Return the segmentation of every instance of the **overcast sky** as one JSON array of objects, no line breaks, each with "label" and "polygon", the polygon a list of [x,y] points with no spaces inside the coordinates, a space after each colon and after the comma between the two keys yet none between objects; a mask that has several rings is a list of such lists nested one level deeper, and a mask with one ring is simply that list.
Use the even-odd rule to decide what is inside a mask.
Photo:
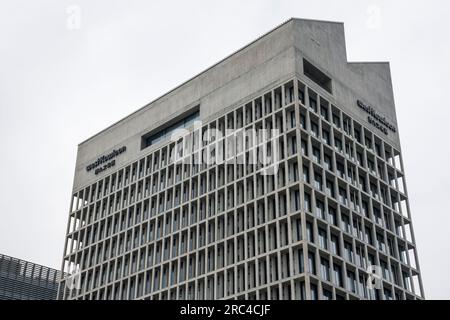
[{"label": "overcast sky", "polygon": [[348,61],[390,61],[409,195],[425,290],[427,298],[450,299],[450,211],[449,128],[450,110],[448,103],[450,68],[450,2],[445,0],[413,1],[333,1],[260,1],[130,1],[0,0],[0,252],[56,268],[60,268],[76,156],[77,144],[168,91],[291,17],[338,21],[345,23]]}]

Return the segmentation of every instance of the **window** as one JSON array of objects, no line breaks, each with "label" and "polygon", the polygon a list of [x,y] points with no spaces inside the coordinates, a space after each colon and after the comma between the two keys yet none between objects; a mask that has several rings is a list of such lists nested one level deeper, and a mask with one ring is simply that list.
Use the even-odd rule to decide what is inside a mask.
[{"label": "window", "polygon": [[332,207],[329,206],[328,209],[329,223],[335,226],[337,226],[337,220],[336,209]]},{"label": "window", "polygon": [[314,274],[315,276],[316,272],[315,261],[315,257],[314,253],[310,252],[308,252],[308,269],[309,273]]},{"label": "window", "polygon": [[338,286],[342,286],[342,274],[341,267],[338,265],[334,264],[333,267],[333,282]]},{"label": "window", "polygon": [[367,192],[366,181],[365,177],[361,175],[359,175],[359,185],[361,189],[365,192]]},{"label": "window", "polygon": [[377,233],[377,240],[378,248],[381,252],[386,253],[386,248],[384,240],[384,238],[381,234]]},{"label": "window", "polygon": [[317,199],[316,200],[316,214],[318,218],[323,219],[325,220],[325,216],[324,203],[321,201]]},{"label": "window", "polygon": [[329,263],[329,261],[324,258],[321,258],[321,277],[326,281],[330,281]]},{"label": "window", "polygon": [[351,135],[351,122],[350,118],[349,118],[345,116],[344,115],[343,123],[344,131],[349,135]]},{"label": "window", "polygon": [[303,139],[301,141],[301,152],[303,156],[308,156],[308,152],[307,141]]},{"label": "window", "polygon": [[[303,251],[301,250],[296,251],[298,252],[298,268],[299,273],[304,273],[304,264]],[[263,262],[263,265],[265,265],[265,262]],[[265,261],[264,259],[263,261]],[[261,275],[261,272],[260,273]]]},{"label": "window", "polygon": [[375,221],[378,225],[382,225],[383,223],[383,222],[380,211],[379,209],[374,207],[373,210],[374,217]]},{"label": "window", "polygon": [[327,106],[323,105],[321,105],[320,109],[320,113],[323,119],[328,120],[328,110]]},{"label": "window", "polygon": [[354,130],[354,134],[357,141],[357,142],[361,143],[361,137],[360,132],[359,130],[355,128]]},{"label": "window", "polygon": [[334,198],[335,198],[334,187],[334,183],[331,181],[327,179],[326,184],[326,194],[331,197]]},{"label": "window", "polygon": [[353,253],[352,244],[348,242],[345,241],[344,243],[344,247],[345,259],[352,263],[354,263]]},{"label": "window", "polygon": [[299,241],[302,240],[302,229],[301,220],[299,219],[297,219],[293,221],[293,229],[294,233],[293,237],[295,241]]},{"label": "window", "polygon": [[332,81],[330,77],[329,77],[308,61],[304,58],[303,61],[304,74],[313,81],[325,90],[330,93],[332,93]]},{"label": "window", "polygon": [[336,255],[339,255],[339,240],[337,236],[333,234],[331,236],[331,252]]},{"label": "window", "polygon": [[346,205],[347,205],[347,194],[346,190],[340,187],[339,190],[339,200],[341,204]]},{"label": "window", "polygon": [[340,118],[339,114],[333,113],[332,119],[333,117],[333,123],[336,127],[340,128],[341,124],[340,126]]},{"label": "window", "polygon": [[321,191],[322,191],[322,177],[319,173],[315,173],[314,176],[314,184],[315,188]]},{"label": "window", "polygon": [[375,144],[375,149],[377,156],[381,158],[382,157],[381,152],[381,148],[380,144],[376,143]]},{"label": "window", "polygon": [[302,129],[306,130],[306,118],[304,114],[300,114],[300,125]]},{"label": "window", "polygon": [[311,300],[318,300],[318,290],[317,285],[313,284],[310,285],[311,289]]},{"label": "window", "polygon": [[290,149],[290,154],[289,154],[290,156],[296,154],[297,152],[297,143],[296,136],[291,136],[289,140],[291,148]]},{"label": "window", "polygon": [[328,171],[332,171],[333,169],[332,164],[332,160],[330,156],[326,154],[324,156],[324,165],[325,169],[330,170]]},{"label": "window", "polygon": [[351,143],[350,142],[346,142],[345,144],[345,148],[346,156],[351,159],[354,159],[353,154],[353,147]]},{"label": "window", "polygon": [[327,144],[328,145],[330,145],[330,134],[327,130],[323,129],[322,132],[322,138],[323,142]]},{"label": "window", "polygon": [[305,98],[304,100],[305,96],[304,91],[299,88],[298,92],[299,100],[300,100],[303,105],[305,100]]},{"label": "window", "polygon": [[368,205],[367,201],[363,200],[362,201],[361,203],[362,207],[362,212],[364,215],[364,216],[368,217],[369,215],[368,209]]},{"label": "window", "polygon": [[325,289],[321,290],[323,291],[323,300],[332,300],[332,292],[329,290]]},{"label": "window", "polygon": [[373,254],[369,253],[368,254],[368,259],[369,265],[376,265],[375,260],[375,258]]},{"label": "window", "polygon": [[357,151],[356,154],[357,158],[357,162],[359,166],[363,166],[363,156],[361,152]]},{"label": "window", "polygon": [[348,286],[348,290],[354,293],[356,293],[356,283],[355,274],[353,272],[349,271],[347,271],[347,276],[348,282],[347,280]]},{"label": "window", "polygon": [[350,233],[351,233],[350,219],[349,218],[346,214],[342,214],[342,228],[345,232]]},{"label": "window", "polygon": [[368,162],[368,168],[372,174],[376,175],[375,166],[373,161],[369,159],[368,158],[367,164]]},{"label": "window", "polygon": [[339,138],[335,138],[335,147],[337,151],[342,152],[343,148],[342,150],[342,142]]},{"label": "window", "polygon": [[305,210],[311,212],[311,198],[309,194],[305,192],[304,195],[304,206]]},{"label": "window", "polygon": [[366,226],[365,229],[365,240],[368,244],[373,245],[372,233],[371,232],[370,228]]},{"label": "window", "polygon": [[307,183],[310,183],[309,174],[309,169],[305,164],[303,167],[303,181]]},{"label": "window", "polygon": [[343,179],[345,179],[345,170],[344,166],[341,162],[337,162],[336,166],[337,174]]},{"label": "window", "polygon": [[368,149],[371,149],[372,147],[372,142],[371,138],[366,136],[365,139],[365,144]]},{"label": "window", "polygon": [[296,211],[300,210],[300,194],[299,190],[295,190],[293,194],[291,192],[292,202],[292,206],[295,212]]},{"label": "window", "polygon": [[361,240],[363,240],[362,227],[361,221],[358,217],[354,217],[353,220],[353,235]]},{"label": "window", "polygon": [[382,260],[380,261],[383,277],[386,281],[391,281],[391,277],[388,265],[385,261]]},{"label": "window", "polygon": [[314,98],[310,97],[309,101],[309,105],[312,111],[313,110],[315,112],[317,112],[317,102]]},{"label": "window", "polygon": [[319,129],[318,125],[314,122],[311,121],[311,131],[314,137],[318,138],[319,136]]},{"label": "window", "polygon": [[390,289],[386,288],[384,288],[383,293],[384,291],[385,299],[386,300],[393,300],[392,294]]},{"label": "window", "polygon": [[165,128],[163,124],[163,128],[154,130],[150,133],[143,136],[142,139],[142,145],[141,149],[143,149],[159,142],[170,137],[176,130],[190,127],[194,122],[194,121],[198,120],[200,115],[199,110],[199,105],[194,110],[194,112],[190,111],[191,113],[180,120],[178,120],[170,126],[166,127]]},{"label": "window", "polygon": [[365,261],[364,252],[362,247],[358,245],[356,247],[356,261],[357,265],[361,268],[366,268]]},{"label": "window", "polygon": [[320,247],[326,250],[328,249],[327,240],[327,234],[326,230],[325,230],[321,228],[318,229],[319,243]]},{"label": "window", "polygon": [[307,240],[312,243],[314,242],[314,239],[312,227],[313,227],[311,223],[309,222],[307,222],[306,225],[306,232]]},{"label": "window", "polygon": [[296,122],[295,113],[294,111],[290,111],[289,113],[290,119],[290,128],[294,128],[296,126]]},{"label": "window", "polygon": [[315,147],[313,147],[313,160],[317,162],[318,163],[320,163],[321,159],[320,153],[320,149]]}]

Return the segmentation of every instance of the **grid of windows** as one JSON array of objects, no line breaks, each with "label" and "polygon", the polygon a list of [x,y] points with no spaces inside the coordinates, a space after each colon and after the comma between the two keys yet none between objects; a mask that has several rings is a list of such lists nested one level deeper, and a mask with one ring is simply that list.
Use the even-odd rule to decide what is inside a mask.
[{"label": "grid of windows", "polygon": [[[421,297],[420,284],[400,152],[321,95],[295,78],[195,129],[191,134],[193,143],[162,141],[151,146],[147,155],[74,194],[70,214],[64,261],[65,270],[81,269],[81,290],[65,297],[72,299],[351,299],[415,299]],[[177,163],[175,155],[185,148],[195,151],[192,163],[203,154],[214,155],[219,143],[227,150],[227,128],[235,133],[242,129],[278,129],[281,134],[268,138],[278,144],[278,171],[276,175],[261,175],[259,164],[253,165],[248,161],[257,143],[265,143],[261,137],[246,138],[235,146],[236,157],[231,161],[213,165]],[[382,290],[369,290],[366,285],[369,265],[380,266],[383,272]],[[218,129],[224,138],[197,140],[208,129]]]}]

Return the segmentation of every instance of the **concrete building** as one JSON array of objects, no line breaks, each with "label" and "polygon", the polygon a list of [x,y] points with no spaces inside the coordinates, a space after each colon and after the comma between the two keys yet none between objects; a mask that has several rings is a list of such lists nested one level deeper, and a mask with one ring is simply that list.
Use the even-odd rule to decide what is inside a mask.
[{"label": "concrete building", "polygon": [[0,300],[56,300],[57,296],[59,282],[62,278],[60,271],[19,259],[0,254]]},{"label": "concrete building", "polygon": [[80,144],[78,150],[63,265],[64,271],[78,274],[81,286],[64,294],[64,299],[423,299],[423,291],[405,181],[389,65],[385,62],[349,63],[347,59],[343,23],[291,19],[278,27],[147,105]]}]

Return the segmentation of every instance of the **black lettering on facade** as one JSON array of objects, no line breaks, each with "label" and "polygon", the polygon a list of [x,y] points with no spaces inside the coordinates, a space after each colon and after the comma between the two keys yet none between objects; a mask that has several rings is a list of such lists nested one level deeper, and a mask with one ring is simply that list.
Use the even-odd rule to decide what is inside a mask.
[{"label": "black lettering on facade", "polygon": [[357,100],[357,105],[363,110],[370,115],[368,117],[368,122],[384,133],[386,135],[388,134],[388,130],[389,130],[395,133],[397,131],[396,127],[387,121],[385,117],[378,114],[374,108],[365,104],[360,100]]},{"label": "black lettering on facade", "polygon": [[126,147],[124,146],[116,150],[114,150],[108,154],[100,157],[94,162],[90,164],[85,169],[89,172],[93,170],[96,175],[115,165],[115,158],[126,151]]}]

